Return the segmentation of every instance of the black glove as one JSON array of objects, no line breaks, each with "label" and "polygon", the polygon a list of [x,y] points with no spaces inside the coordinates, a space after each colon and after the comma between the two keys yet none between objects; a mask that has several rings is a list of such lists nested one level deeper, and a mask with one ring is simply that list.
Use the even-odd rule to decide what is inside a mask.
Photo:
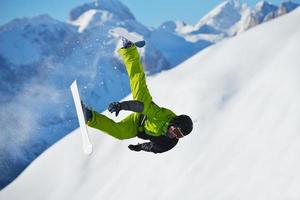
[{"label": "black glove", "polygon": [[84,117],[86,124],[91,118],[92,120],[92,110],[90,108],[86,107],[86,106],[82,100],[81,102],[81,106],[83,111]]},{"label": "black glove", "polygon": [[133,145],[132,144],[128,146],[129,149],[133,151],[141,151],[142,149],[142,145],[141,144]]},{"label": "black glove", "polygon": [[108,108],[108,109],[111,113],[115,112],[115,114],[117,117],[119,113],[122,109],[121,103],[117,102],[114,102],[110,104]]}]

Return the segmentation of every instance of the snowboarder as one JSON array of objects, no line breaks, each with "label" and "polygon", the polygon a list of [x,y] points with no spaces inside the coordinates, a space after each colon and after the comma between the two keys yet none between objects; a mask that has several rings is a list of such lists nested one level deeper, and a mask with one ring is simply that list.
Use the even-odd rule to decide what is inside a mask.
[{"label": "snowboarder", "polygon": [[122,37],[123,47],[118,50],[119,55],[121,56],[125,64],[127,72],[129,76],[131,89],[134,100],[119,102],[114,102],[109,105],[108,109],[112,114],[114,111],[117,117],[121,110],[128,110],[134,112],[118,123],[114,121],[102,114],[88,108],[82,103],[85,119],[88,126],[98,129],[120,140],[137,137],[146,140],[150,140],[150,142],[134,145],[129,145],[128,148],[133,151],[144,151],[156,153],[161,153],[172,149],[177,143],[179,139],[189,134],[193,128],[193,123],[190,117],[186,115],[176,115],[175,113],[168,109],[160,107],[154,103],[147,87],[144,73],[136,46],[131,42]]}]

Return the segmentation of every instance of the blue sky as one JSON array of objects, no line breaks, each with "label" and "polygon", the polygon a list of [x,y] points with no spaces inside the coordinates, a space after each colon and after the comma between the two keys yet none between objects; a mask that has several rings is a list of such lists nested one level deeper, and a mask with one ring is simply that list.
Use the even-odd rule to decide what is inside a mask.
[{"label": "blue sky", "polygon": [[[190,24],[194,24],[204,15],[217,5],[224,1],[220,0],[151,0],[147,1],[135,0],[119,0],[122,2],[130,9],[138,21],[149,27],[157,27],[163,22],[169,20],[182,20]],[[68,14],[71,9],[86,2],[92,2],[92,0],[0,0],[0,25],[1,25],[17,17],[32,17],[41,14],[48,14],[54,18],[65,22],[68,18]],[[245,2],[251,6],[255,5],[257,1],[255,0],[240,0],[241,2]],[[268,1],[278,5],[282,0],[270,0]],[[300,0],[293,0],[293,2],[300,3]]]}]

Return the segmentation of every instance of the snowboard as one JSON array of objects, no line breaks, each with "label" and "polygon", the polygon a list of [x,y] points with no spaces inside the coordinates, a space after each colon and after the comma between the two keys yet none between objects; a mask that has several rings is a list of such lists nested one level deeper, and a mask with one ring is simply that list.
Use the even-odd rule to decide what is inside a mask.
[{"label": "snowboard", "polygon": [[80,96],[78,90],[77,83],[76,79],[70,86],[72,94],[76,109],[78,119],[80,127],[81,136],[82,140],[82,148],[84,153],[88,155],[92,153],[92,145],[89,139],[88,132],[85,122],[83,110],[82,109]]},{"label": "snowboard", "polygon": [[141,48],[145,46],[145,40],[137,35],[131,32],[129,32],[124,28],[118,27],[113,29],[112,30],[111,28],[110,33],[117,36],[123,37],[135,44],[135,46]]}]

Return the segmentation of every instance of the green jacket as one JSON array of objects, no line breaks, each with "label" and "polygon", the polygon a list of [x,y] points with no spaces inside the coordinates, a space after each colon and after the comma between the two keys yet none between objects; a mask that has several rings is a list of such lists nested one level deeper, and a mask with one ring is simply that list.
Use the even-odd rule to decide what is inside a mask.
[{"label": "green jacket", "polygon": [[119,55],[123,58],[129,78],[133,99],[140,101],[144,103],[144,109],[142,113],[147,116],[147,120],[146,120],[144,125],[145,133],[154,136],[166,135],[165,134],[172,118],[173,118],[177,115],[170,110],[157,105],[152,101],[152,97],[146,84],[145,75],[142,66],[140,62],[140,58],[136,47],[132,46],[131,48],[126,49],[122,48],[118,50]]},{"label": "green jacket", "polygon": [[[166,151],[176,145],[177,141],[174,140],[166,141],[167,139],[163,136],[166,134],[169,123],[176,115],[171,110],[157,106],[153,101],[146,84],[145,75],[142,66],[140,62],[140,58],[137,50],[135,46],[130,47],[132,48],[125,49],[123,48],[117,51],[122,57],[126,67],[129,76],[131,89],[134,101],[135,100],[143,102],[144,106],[142,113],[133,113],[128,116],[124,119],[119,122],[115,122],[115,121],[100,113],[93,111],[93,116],[87,123],[88,126],[95,128],[116,138],[121,140],[136,137],[140,131],[140,115],[142,114],[146,116],[147,118],[144,125],[144,133],[150,137],[143,137],[152,140],[156,140],[157,144],[161,139],[163,144],[153,148],[149,148],[149,151],[158,152]],[[161,148],[161,146],[166,146],[166,148]],[[149,144],[149,146],[153,146],[153,144]]]}]

